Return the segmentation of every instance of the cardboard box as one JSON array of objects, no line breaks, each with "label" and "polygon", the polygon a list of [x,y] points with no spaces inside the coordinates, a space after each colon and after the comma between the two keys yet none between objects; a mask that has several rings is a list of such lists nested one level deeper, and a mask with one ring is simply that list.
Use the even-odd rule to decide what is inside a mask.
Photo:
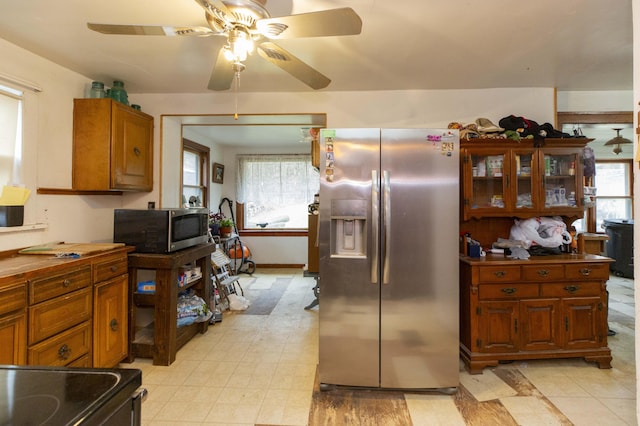
[{"label": "cardboard box", "polygon": [[24,219],[24,205],[19,205],[11,206],[0,206],[0,227],[22,226]]}]

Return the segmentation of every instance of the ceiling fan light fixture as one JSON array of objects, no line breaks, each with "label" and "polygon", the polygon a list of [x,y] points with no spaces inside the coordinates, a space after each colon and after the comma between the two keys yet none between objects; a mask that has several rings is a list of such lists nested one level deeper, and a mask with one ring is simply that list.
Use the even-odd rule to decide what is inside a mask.
[{"label": "ceiling fan light fixture", "polygon": [[248,33],[240,29],[234,29],[229,33],[227,45],[224,46],[224,54],[226,59],[232,63],[245,61],[249,55],[254,51],[254,44],[252,39]]},{"label": "ceiling fan light fixture", "polygon": [[614,128],[613,130],[617,132],[615,137],[611,139],[604,144],[604,146],[613,146],[613,152],[617,155],[622,152],[622,149],[620,145],[625,144],[630,144],[633,142],[628,139],[621,136],[620,137],[620,132],[623,128]]}]

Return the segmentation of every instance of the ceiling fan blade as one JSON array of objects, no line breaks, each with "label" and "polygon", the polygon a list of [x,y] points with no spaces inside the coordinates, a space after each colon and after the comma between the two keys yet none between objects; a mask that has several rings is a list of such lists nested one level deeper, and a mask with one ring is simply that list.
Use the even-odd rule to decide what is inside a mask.
[{"label": "ceiling fan blade", "polygon": [[105,34],[114,35],[148,35],[171,36],[208,36],[218,34],[209,28],[197,26],[157,26],[135,25],[121,25],[107,24],[87,23],[87,27],[91,30]]},{"label": "ceiling fan blade", "polygon": [[231,12],[221,0],[195,0],[202,8],[209,13],[220,18],[225,21],[228,21],[228,16],[233,16]]},{"label": "ceiling fan blade", "polygon": [[225,57],[222,49],[220,49],[212,71],[208,87],[211,90],[221,91],[230,89],[235,76],[235,72],[232,65]]},{"label": "ceiling fan blade", "polygon": [[362,26],[362,20],[353,9],[347,7],[335,9],[292,15],[281,17],[261,19],[256,24],[259,31],[265,36],[272,39],[276,39],[331,36],[352,35],[360,34]]},{"label": "ceiling fan blade", "polygon": [[279,46],[271,42],[264,42],[257,47],[258,52],[261,57],[274,64],[315,90],[325,88],[331,81],[331,80],[313,68]]}]

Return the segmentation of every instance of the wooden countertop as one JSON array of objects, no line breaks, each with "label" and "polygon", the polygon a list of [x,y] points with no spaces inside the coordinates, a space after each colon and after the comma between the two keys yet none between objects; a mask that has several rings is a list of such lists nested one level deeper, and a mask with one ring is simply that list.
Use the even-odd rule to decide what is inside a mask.
[{"label": "wooden countertop", "polygon": [[0,287],[13,282],[17,279],[29,279],[30,275],[46,273],[49,270],[53,270],[61,265],[73,267],[74,265],[81,266],[91,262],[95,257],[121,253],[128,253],[134,250],[134,247],[124,246],[114,249],[95,253],[75,258],[69,258],[57,257],[53,254],[49,255],[18,254],[18,250],[0,252]]},{"label": "wooden countertop", "polygon": [[485,257],[473,258],[461,255],[459,261],[472,265],[487,263],[498,265],[506,264],[515,265],[537,263],[551,264],[556,263],[560,264],[575,263],[604,262],[612,262],[615,260],[608,257],[591,254],[574,254],[564,253],[556,255],[540,256],[532,256],[528,259],[513,259],[501,254],[496,254],[488,253]]}]

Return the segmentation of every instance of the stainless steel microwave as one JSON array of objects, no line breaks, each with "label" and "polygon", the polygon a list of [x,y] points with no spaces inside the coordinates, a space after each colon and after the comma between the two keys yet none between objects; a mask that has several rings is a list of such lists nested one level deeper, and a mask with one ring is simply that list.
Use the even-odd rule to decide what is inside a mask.
[{"label": "stainless steel microwave", "polygon": [[206,208],[167,208],[165,209],[115,209],[114,214],[114,236],[113,241],[135,247],[136,252],[161,254],[168,253],[208,242],[208,227],[209,213]]}]

